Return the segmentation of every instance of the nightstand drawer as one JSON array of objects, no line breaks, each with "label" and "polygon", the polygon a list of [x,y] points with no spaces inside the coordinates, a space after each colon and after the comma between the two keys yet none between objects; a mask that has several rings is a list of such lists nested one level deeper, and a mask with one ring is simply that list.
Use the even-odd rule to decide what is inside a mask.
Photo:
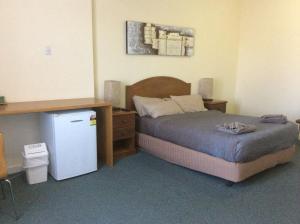
[{"label": "nightstand drawer", "polygon": [[125,128],[121,128],[115,129],[113,131],[113,139],[114,141],[117,140],[125,139],[130,138],[135,136],[135,128],[133,127],[129,127]]},{"label": "nightstand drawer", "polygon": [[226,112],[226,104],[213,104],[215,105],[211,105],[207,108],[210,110],[216,110],[220,111],[224,113]]},{"label": "nightstand drawer", "polygon": [[134,126],[135,118],[135,116],[131,114],[128,115],[116,116],[115,116],[113,120],[113,127],[114,129],[117,128],[130,127]]},{"label": "nightstand drawer", "polygon": [[219,100],[211,100],[209,101],[204,101],[204,106],[209,110],[216,110],[220,111],[224,113],[226,113],[226,107],[227,101]]},{"label": "nightstand drawer", "polygon": [[126,156],[132,155],[132,154],[136,153],[135,144],[135,111],[118,110],[114,110],[113,113],[113,160],[114,162]]}]

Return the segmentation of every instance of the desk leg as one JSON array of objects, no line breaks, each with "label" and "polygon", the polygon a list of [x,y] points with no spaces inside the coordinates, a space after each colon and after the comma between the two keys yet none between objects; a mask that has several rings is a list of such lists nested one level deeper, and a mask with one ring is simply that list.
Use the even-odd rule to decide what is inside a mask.
[{"label": "desk leg", "polygon": [[98,156],[98,160],[100,160],[104,165],[113,166],[113,161],[112,130],[112,106],[106,106],[108,107],[95,108],[95,109],[97,113],[97,140]]},{"label": "desk leg", "polygon": [[4,138],[1,132],[0,134],[0,179],[7,176],[7,168],[4,152]]}]

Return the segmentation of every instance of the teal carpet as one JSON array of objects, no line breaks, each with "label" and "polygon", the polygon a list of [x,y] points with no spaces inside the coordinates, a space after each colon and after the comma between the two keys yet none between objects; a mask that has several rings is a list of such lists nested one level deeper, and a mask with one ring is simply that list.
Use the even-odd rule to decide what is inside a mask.
[{"label": "teal carpet", "polygon": [[242,183],[229,187],[225,185],[223,180],[176,166],[163,161],[145,153],[141,152],[133,156],[128,157],[118,162],[114,168],[105,167],[97,172],[60,182],[49,179],[47,183],[29,186],[24,180],[24,176],[20,176],[13,180],[18,207],[23,214],[20,220],[16,222],[13,218],[9,198],[0,201],[0,224],[16,223],[37,224],[75,224],[79,223],[90,224],[102,223],[107,224],[174,224],[178,223],[183,224],[269,224],[300,224],[300,152],[292,162],[262,173]]}]

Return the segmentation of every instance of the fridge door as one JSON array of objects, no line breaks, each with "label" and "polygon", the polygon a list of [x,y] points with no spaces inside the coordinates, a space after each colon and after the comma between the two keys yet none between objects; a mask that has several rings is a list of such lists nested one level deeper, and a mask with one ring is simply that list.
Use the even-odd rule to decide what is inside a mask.
[{"label": "fridge door", "polygon": [[93,111],[80,111],[82,112],[77,112],[62,114],[58,114],[54,115],[54,120],[56,155],[57,176],[53,178],[60,180],[73,177],[95,171],[97,170],[97,158],[96,127],[95,123],[91,122],[92,118],[96,116],[96,113]]}]

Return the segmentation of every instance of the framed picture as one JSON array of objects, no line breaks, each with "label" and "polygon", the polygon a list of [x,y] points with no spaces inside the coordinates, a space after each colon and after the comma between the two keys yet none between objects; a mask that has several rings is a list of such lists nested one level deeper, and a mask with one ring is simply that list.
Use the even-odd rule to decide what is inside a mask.
[{"label": "framed picture", "polygon": [[172,26],[141,22],[131,21],[126,21],[126,53],[132,55],[149,55],[172,56],[192,56],[194,51],[194,30],[191,28],[187,28]]}]

